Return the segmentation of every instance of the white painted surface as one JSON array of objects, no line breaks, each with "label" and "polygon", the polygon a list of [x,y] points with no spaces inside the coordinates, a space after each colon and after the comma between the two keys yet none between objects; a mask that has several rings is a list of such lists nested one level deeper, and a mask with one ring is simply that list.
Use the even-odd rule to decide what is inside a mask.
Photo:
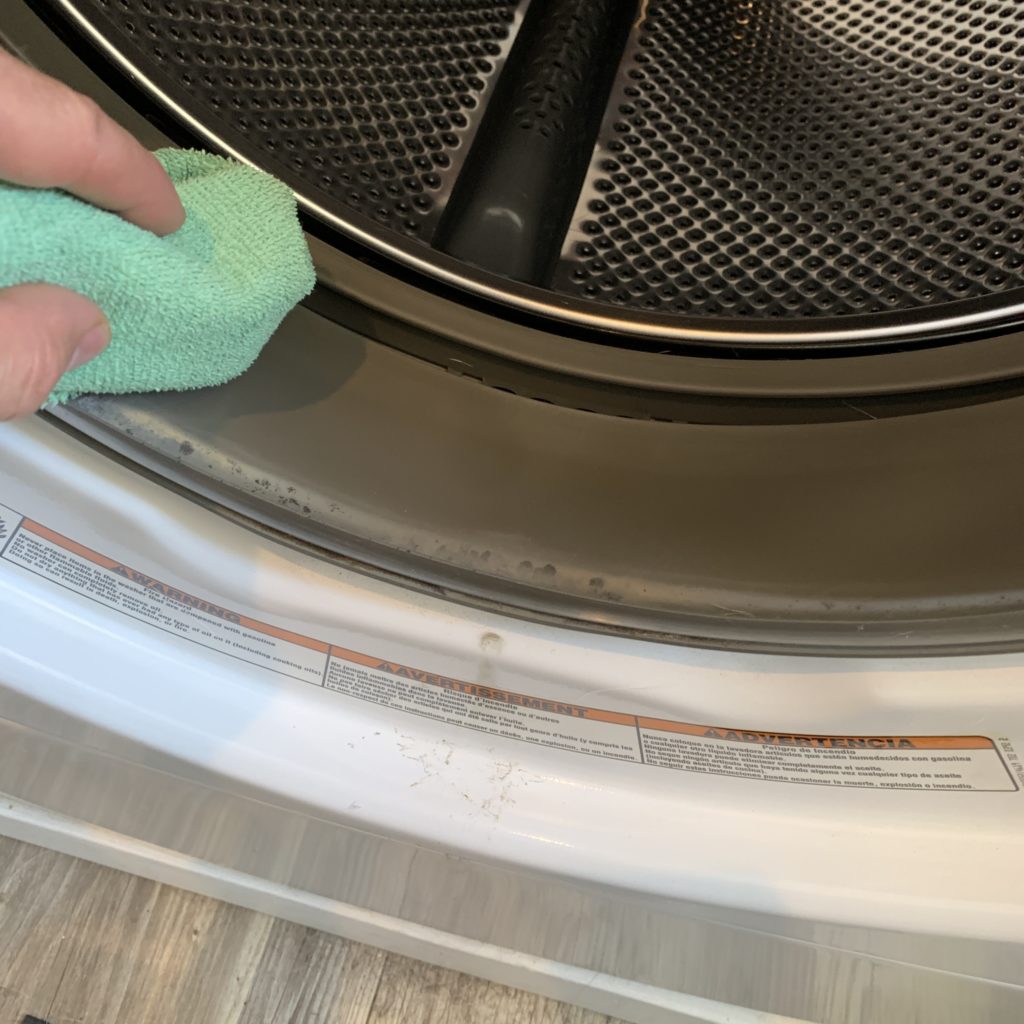
[{"label": "white painted surface", "polygon": [[[1024,941],[1024,795],[1020,791],[952,792],[835,788],[701,774],[613,760],[489,734],[352,698],[235,658],[111,609],[6,560],[0,560],[0,687],[165,756],[345,827],[463,858],[634,895],[638,901],[693,901],[742,915],[1017,944]],[[873,661],[770,658],[677,648],[578,634],[501,618],[399,590],[282,547],[168,492],[83,446],[42,420],[0,428],[0,503],[104,555],[209,602],[304,635],[451,678],[584,706],[691,723],[793,734],[1006,737],[1024,753],[1022,657]]]}]

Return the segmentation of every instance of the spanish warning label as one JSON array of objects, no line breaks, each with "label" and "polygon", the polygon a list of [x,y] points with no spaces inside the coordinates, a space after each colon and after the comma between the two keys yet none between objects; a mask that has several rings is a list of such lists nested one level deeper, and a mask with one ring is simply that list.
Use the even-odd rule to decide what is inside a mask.
[{"label": "spanish warning label", "polygon": [[461,680],[348,649],[249,617],[159,580],[83,545],[0,505],[0,559],[142,623],[239,660],[362,701],[490,735],[643,766],[767,782],[885,790],[1012,792],[1019,788],[1000,751],[992,739],[982,736],[843,735],[775,732],[686,723],[573,703]]}]

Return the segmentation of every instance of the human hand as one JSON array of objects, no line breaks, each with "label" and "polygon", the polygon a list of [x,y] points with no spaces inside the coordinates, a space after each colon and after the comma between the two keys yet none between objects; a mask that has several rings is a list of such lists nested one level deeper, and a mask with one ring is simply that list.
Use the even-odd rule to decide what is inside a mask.
[{"label": "human hand", "polygon": [[[160,236],[175,232],[183,223],[186,215],[173,185],[157,159],[87,98],[0,51],[0,180],[24,186],[62,189]],[[34,412],[46,398],[61,375],[98,355],[110,341],[110,327],[102,311],[84,295],[43,282],[0,289],[0,421]]]}]

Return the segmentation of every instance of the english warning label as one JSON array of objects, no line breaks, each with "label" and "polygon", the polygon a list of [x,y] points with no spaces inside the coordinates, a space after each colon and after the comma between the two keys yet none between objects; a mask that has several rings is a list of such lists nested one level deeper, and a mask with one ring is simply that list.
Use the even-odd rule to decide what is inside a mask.
[{"label": "english warning label", "polygon": [[786,733],[693,724],[592,707],[458,679],[354,651],[247,616],[158,579],[89,548],[0,505],[0,560],[152,627],[233,658],[363,701],[489,735],[658,769],[750,779],[761,782],[885,790],[1012,792],[1019,788],[1003,757],[1017,758],[1005,740],[1000,751],[988,736],[843,735]]},{"label": "english warning label", "polygon": [[249,618],[164,583],[84,547],[27,519],[7,538],[3,559],[137,620],[231,656],[301,680],[321,682],[328,645]]}]

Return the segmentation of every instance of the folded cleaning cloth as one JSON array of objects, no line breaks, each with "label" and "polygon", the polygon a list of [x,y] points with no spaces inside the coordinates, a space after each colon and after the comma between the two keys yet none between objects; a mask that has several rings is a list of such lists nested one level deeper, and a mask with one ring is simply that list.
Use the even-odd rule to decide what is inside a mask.
[{"label": "folded cleaning cloth", "polygon": [[99,357],[61,377],[48,402],[58,404],[83,393],[119,393],[200,388],[225,383],[248,368],[288,311],[314,288],[315,276],[292,194],[284,184],[253,168],[206,153],[165,149],[155,153],[176,185],[188,218],[176,233],[162,238],[62,192],[0,184],[0,287],[40,281],[64,286],[89,297],[104,311],[112,327],[112,342]]}]

